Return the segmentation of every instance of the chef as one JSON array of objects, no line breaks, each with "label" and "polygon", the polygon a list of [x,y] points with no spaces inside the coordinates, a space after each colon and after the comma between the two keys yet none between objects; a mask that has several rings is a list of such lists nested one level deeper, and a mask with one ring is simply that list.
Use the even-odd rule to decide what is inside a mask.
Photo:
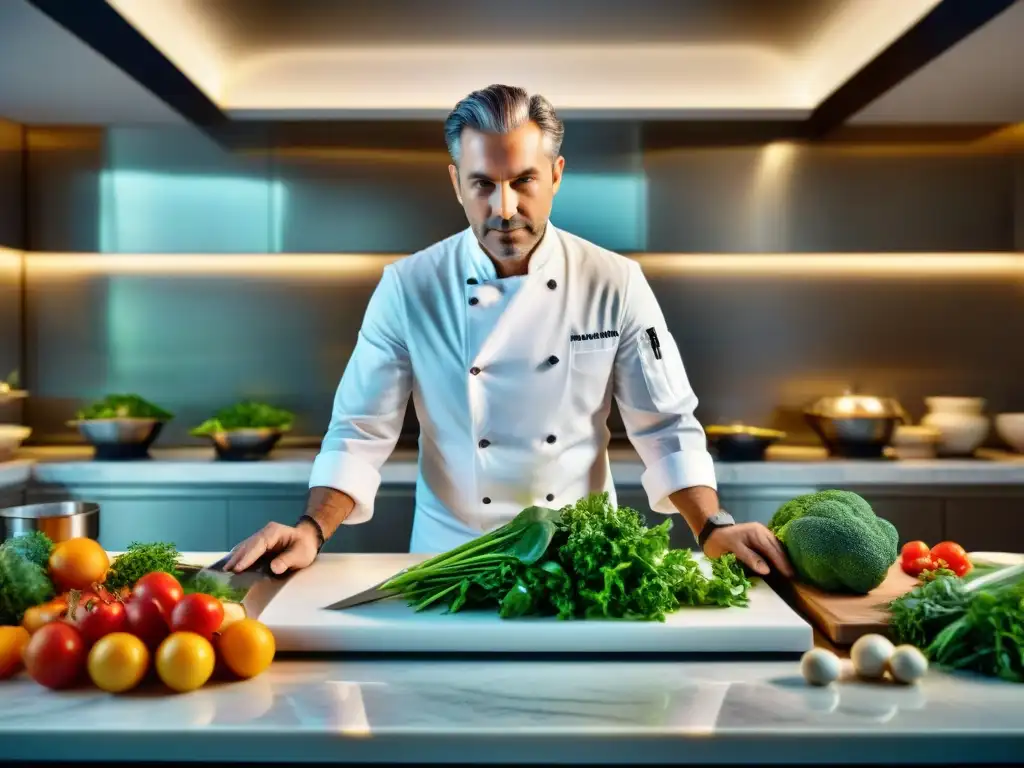
[{"label": "chef", "polygon": [[510,520],[527,505],[559,507],[593,492],[615,493],[607,449],[610,434],[606,423],[612,397],[617,402],[629,437],[645,467],[641,480],[652,510],[682,516],[707,556],[732,552],[756,573],[768,573],[768,562],[787,575],[791,568],[777,539],[760,523],[737,523],[719,508],[715,471],[703,429],[694,416],[697,400],[657,301],[637,263],[555,227],[548,219],[563,176],[563,125],[548,100],[517,87],[494,85],[469,95],[455,106],[445,122],[451,183],[470,225],[465,230],[387,266],[368,304],[355,348],[338,386],[329,426],[312,468],[307,512],[292,526],[272,522],[236,546],[225,567],[244,571],[266,552],[277,553],[270,566],[277,573],[309,566],[338,527],[370,520],[384,465],[399,437],[410,394],[421,426],[416,503],[410,550],[419,553],[443,552]]}]

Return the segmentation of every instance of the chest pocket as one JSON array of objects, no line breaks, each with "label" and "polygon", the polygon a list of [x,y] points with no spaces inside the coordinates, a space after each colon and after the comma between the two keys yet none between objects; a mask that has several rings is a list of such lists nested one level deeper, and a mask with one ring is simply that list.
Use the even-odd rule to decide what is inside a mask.
[{"label": "chest pocket", "polygon": [[594,409],[602,402],[609,387],[618,346],[618,338],[608,338],[572,342],[570,349],[571,385],[573,405],[579,408]]}]

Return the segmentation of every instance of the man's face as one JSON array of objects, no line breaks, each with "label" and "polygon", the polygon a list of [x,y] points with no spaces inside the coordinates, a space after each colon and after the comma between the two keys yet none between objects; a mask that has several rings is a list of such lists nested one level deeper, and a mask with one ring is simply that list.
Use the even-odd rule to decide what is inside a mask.
[{"label": "man's face", "polygon": [[467,128],[462,131],[458,166],[450,165],[449,169],[457,197],[463,206],[472,229],[483,247],[496,261],[512,264],[525,259],[533,250],[543,236],[551,211],[553,199],[560,184],[564,160],[561,156],[553,162],[547,151],[542,131],[536,123],[530,122],[507,134],[484,133]]}]

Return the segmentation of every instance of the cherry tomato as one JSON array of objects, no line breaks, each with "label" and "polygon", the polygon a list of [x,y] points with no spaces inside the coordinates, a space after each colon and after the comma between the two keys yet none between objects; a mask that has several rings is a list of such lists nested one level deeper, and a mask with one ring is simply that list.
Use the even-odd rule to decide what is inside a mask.
[{"label": "cherry tomato", "polygon": [[84,537],[78,537],[61,542],[53,549],[48,562],[49,571],[52,579],[60,590],[80,589],[85,590],[95,583],[103,581],[109,568],[110,562],[107,553],[97,541]]},{"label": "cherry tomato", "polygon": [[928,557],[930,554],[930,547],[923,541],[909,541],[901,548],[901,560],[907,564],[922,557]]},{"label": "cherry tomato", "polygon": [[232,624],[220,635],[218,649],[226,665],[238,676],[244,678],[254,677],[267,669],[273,660],[276,648],[275,638],[267,626],[255,619],[245,618]]},{"label": "cherry tomato", "polygon": [[157,672],[161,680],[174,691],[183,692],[194,690],[205,684],[212,674],[215,662],[214,650],[210,642],[197,634],[189,632],[175,632],[167,637],[160,645],[156,653],[155,662]]},{"label": "cherry tomato", "polygon": [[923,572],[929,570],[935,570],[938,566],[930,556],[920,557],[910,562],[902,561],[901,566],[905,573],[916,578]]},{"label": "cherry tomato", "polygon": [[122,602],[115,600],[105,601],[98,598],[86,602],[78,607],[75,617],[75,623],[81,633],[87,647],[91,647],[101,638],[108,634],[123,631],[127,623],[126,607]]},{"label": "cherry tomato", "polygon": [[89,676],[97,687],[107,692],[120,693],[136,687],[143,679],[148,669],[150,654],[143,641],[131,634],[121,632],[113,632],[99,639],[89,652],[87,662]]},{"label": "cherry tomato", "polygon": [[23,653],[25,665],[30,676],[41,685],[53,689],[68,688],[76,682],[84,669],[86,660],[86,648],[80,633],[75,627],[68,623],[59,621],[47,624],[39,629],[31,638]]},{"label": "cherry tomato", "polygon": [[184,596],[175,606],[171,614],[170,627],[172,632],[184,631],[193,632],[211,641],[213,633],[219,629],[224,619],[224,609],[219,599],[206,594],[196,593]]},{"label": "cherry tomato", "polygon": [[175,577],[165,572],[152,572],[140,578],[135,584],[132,591],[133,598],[140,599],[153,599],[159,604],[165,616],[170,617],[174,607],[183,596],[183,589]]},{"label": "cherry tomato", "polygon": [[153,599],[146,599],[132,598],[125,606],[125,630],[139,638],[151,650],[155,650],[170,632],[165,615],[158,602]]},{"label": "cherry tomato", "polygon": [[0,626],[0,680],[10,677],[19,670],[23,663],[22,654],[30,639],[30,634],[26,628],[18,626]]},{"label": "cherry tomato", "polygon": [[955,542],[949,541],[944,541],[935,545],[931,550],[931,556],[933,560],[945,562],[946,566],[958,576],[963,576],[972,569],[972,565],[964,548]]}]

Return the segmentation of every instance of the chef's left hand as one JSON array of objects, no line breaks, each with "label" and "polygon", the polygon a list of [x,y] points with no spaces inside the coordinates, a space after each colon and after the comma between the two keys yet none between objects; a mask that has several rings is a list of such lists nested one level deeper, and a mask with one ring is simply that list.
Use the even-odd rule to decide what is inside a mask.
[{"label": "chef's left hand", "polygon": [[781,544],[773,533],[763,524],[756,522],[747,522],[720,528],[713,531],[705,542],[704,554],[710,557],[717,557],[729,552],[734,553],[739,560],[760,575],[767,575],[770,570],[765,558],[784,576],[790,577],[794,575],[792,567]]}]

